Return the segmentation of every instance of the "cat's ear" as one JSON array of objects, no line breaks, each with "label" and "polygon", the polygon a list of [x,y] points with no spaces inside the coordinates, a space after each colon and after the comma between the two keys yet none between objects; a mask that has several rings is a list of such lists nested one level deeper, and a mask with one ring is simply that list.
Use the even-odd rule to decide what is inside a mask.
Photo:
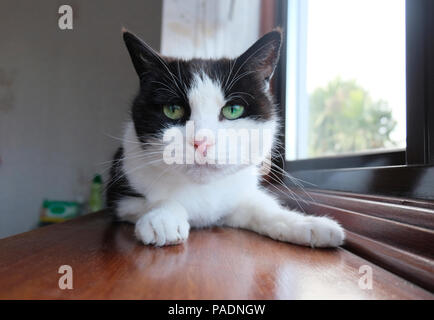
[{"label": "cat's ear", "polygon": [[238,59],[238,61],[246,66],[247,69],[259,72],[262,78],[268,82],[272,77],[279,59],[282,40],[282,32],[280,29],[276,29],[266,34],[255,43],[243,54]]},{"label": "cat's ear", "polygon": [[146,73],[159,68],[163,62],[163,58],[154,50],[142,40],[122,27],[123,38],[129,53],[135,69],[140,79],[147,74]]}]

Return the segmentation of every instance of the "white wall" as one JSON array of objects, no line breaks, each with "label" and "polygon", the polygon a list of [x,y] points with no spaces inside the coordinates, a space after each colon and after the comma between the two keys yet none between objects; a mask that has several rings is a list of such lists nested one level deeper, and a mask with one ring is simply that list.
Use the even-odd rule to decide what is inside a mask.
[{"label": "white wall", "polygon": [[[98,164],[110,160],[119,143],[105,134],[120,136],[123,122],[127,116],[130,102],[138,87],[138,81],[121,38],[120,30],[122,25],[135,32],[155,48],[159,50],[161,27],[161,1],[140,0],[118,1],[99,0],[85,1],[55,1],[1,0],[0,5],[0,228],[0,238],[32,229],[37,225],[41,203],[44,198],[59,200],[74,200],[80,196],[87,197],[91,180],[94,173],[103,171],[108,166]],[[62,31],[58,28],[58,7],[66,2],[74,8],[74,30]]]}]

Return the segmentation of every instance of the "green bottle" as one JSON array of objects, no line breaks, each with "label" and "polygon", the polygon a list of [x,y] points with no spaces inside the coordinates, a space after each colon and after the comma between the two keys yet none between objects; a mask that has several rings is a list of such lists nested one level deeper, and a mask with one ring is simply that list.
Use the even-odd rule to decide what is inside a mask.
[{"label": "green bottle", "polygon": [[90,212],[94,212],[102,210],[103,206],[102,191],[102,179],[101,175],[97,174],[96,174],[93,179],[91,187],[91,190],[89,202],[89,206]]}]

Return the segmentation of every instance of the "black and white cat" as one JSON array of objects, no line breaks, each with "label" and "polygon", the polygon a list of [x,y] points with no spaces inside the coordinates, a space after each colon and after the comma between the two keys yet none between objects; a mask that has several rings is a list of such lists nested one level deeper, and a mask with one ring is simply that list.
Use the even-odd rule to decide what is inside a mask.
[{"label": "black and white cat", "polygon": [[[265,35],[237,59],[223,59],[213,60],[193,59],[188,61],[163,57],[134,35],[124,30],[123,37],[140,80],[140,90],[133,103],[130,122],[126,126],[122,144],[114,159],[107,194],[108,206],[113,208],[120,219],[134,223],[136,237],[145,244],[160,246],[179,244],[188,238],[190,228],[220,225],[251,230],[278,240],[314,247],[336,247],[343,243],[345,235],[340,225],[329,218],[308,216],[283,208],[275,198],[260,186],[260,165],[267,155],[271,153],[278,124],[276,108],[269,90],[269,83],[279,58],[282,36],[278,29]],[[267,152],[247,163],[234,161],[229,164],[221,164],[215,161],[218,142],[211,139],[200,139],[188,130],[188,124],[194,124],[195,132],[201,129],[214,133],[221,130],[271,131],[271,139],[262,139],[261,146]],[[202,159],[204,163],[169,163],[163,159],[168,145],[164,135],[174,129],[181,133],[182,139],[177,140],[184,160],[188,151]]]}]

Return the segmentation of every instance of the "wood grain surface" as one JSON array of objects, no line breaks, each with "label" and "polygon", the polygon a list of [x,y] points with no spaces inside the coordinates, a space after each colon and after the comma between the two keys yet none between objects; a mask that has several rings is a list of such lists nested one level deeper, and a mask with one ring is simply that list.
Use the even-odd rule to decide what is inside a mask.
[{"label": "wood grain surface", "polygon": [[[7,299],[434,299],[432,294],[389,272],[343,249],[314,249],[278,242],[247,231],[221,228],[192,230],[188,241],[183,245],[161,248],[143,246],[133,238],[133,225],[113,222],[109,214],[100,212],[61,224],[45,227],[26,233],[0,240],[0,299]],[[58,270],[61,265],[70,265],[73,270],[73,290],[61,290],[58,286],[59,275]],[[373,271],[373,290],[362,290],[358,284],[360,278],[359,269],[363,265],[371,266]]]}]

